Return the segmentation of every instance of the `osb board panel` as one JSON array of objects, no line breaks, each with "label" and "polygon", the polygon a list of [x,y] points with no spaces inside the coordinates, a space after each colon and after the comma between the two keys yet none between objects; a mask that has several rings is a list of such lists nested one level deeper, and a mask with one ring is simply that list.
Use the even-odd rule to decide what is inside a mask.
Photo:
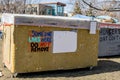
[{"label": "osb board panel", "polygon": [[[99,32],[98,30],[96,35],[89,34],[89,30],[86,30],[78,29],[77,36],[78,37],[77,44],[77,50],[76,52],[66,53],[53,54],[52,51],[52,50],[47,51],[49,52],[30,52],[28,43],[29,44],[28,40],[29,36],[29,31],[33,30],[38,31],[70,31],[73,29],[61,28],[44,27],[26,26],[19,26],[15,27],[14,37],[15,49],[15,72],[20,73],[32,72],[41,71],[53,70],[66,69],[84,68],[85,67],[95,66],[97,65],[98,45]],[[51,47],[50,49],[52,49],[52,45],[49,46]],[[70,46],[72,46],[71,44]]]},{"label": "osb board panel", "polygon": [[15,52],[14,47],[14,42],[13,38],[14,26],[4,26],[3,31],[4,32],[3,37],[3,62],[7,67],[7,68],[11,70],[11,72],[14,72],[14,60],[13,62],[14,58],[14,50]]},{"label": "osb board panel", "polygon": [[11,30],[10,27],[5,28],[7,27],[4,28],[4,32],[3,45],[3,62],[5,62],[6,66],[8,66],[9,70],[10,68],[8,65],[12,62],[10,62],[10,58],[11,52],[10,54],[11,49],[10,51],[11,46],[10,48],[11,44],[10,43],[11,38],[10,40],[11,35],[10,37]]}]

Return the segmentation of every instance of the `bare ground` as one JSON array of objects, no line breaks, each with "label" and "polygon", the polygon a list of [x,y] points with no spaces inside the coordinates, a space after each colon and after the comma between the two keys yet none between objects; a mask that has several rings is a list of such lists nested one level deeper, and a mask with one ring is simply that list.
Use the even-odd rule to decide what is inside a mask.
[{"label": "bare ground", "polygon": [[1,70],[4,76],[0,77],[0,80],[120,80],[120,56],[111,57],[103,58],[98,59],[98,66],[93,68],[92,70],[86,69],[77,69],[73,70],[59,71],[42,72],[32,73],[23,74],[19,74],[17,78],[11,78],[11,74],[9,70],[7,68],[3,68],[2,63],[2,58],[1,47],[2,41],[0,41],[0,72]]}]

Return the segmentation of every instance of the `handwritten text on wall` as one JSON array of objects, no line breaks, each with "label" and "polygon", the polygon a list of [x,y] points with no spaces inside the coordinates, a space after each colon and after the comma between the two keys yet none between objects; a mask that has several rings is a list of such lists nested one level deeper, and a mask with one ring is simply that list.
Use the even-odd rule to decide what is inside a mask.
[{"label": "handwritten text on wall", "polygon": [[52,32],[50,31],[37,31],[33,30],[29,32],[29,35],[28,40],[31,52],[47,52],[51,49],[50,48],[52,41]]}]

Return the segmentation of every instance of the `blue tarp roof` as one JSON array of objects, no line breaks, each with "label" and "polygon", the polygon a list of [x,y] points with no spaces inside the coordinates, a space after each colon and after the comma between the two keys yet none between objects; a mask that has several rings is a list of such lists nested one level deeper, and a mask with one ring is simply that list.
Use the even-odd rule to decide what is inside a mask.
[{"label": "blue tarp roof", "polygon": [[95,18],[104,19],[109,19],[113,18],[107,15],[100,15],[102,16],[98,16]]},{"label": "blue tarp roof", "polygon": [[83,15],[79,14],[77,14],[71,17],[75,18],[79,18],[86,19],[90,19],[90,21],[93,17]]},{"label": "blue tarp roof", "polygon": [[118,23],[120,21],[118,19],[111,17],[107,15],[103,15],[95,17],[92,17],[79,14],[77,14],[71,17],[75,18],[79,18],[83,19],[92,20],[93,18],[97,19],[95,18],[100,19],[113,19],[114,21],[114,23]]},{"label": "blue tarp roof", "polygon": [[113,19],[115,23],[119,22],[119,20],[110,16],[106,15],[100,15],[102,16],[98,16],[95,18],[102,19]]}]

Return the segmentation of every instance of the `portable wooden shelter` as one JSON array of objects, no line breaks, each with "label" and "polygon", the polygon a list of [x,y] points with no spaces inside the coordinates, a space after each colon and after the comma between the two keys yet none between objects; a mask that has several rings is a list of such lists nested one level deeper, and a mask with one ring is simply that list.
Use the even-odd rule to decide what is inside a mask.
[{"label": "portable wooden shelter", "polygon": [[97,26],[97,23],[93,21],[89,21],[78,19],[63,17],[45,16],[29,15],[9,14],[3,14],[2,17],[2,21],[4,28],[3,50],[3,62],[7,67],[13,74],[18,73],[36,72],[40,71],[61,70],[72,69],[81,68],[92,67],[97,65],[98,46],[99,38],[99,30]]}]

